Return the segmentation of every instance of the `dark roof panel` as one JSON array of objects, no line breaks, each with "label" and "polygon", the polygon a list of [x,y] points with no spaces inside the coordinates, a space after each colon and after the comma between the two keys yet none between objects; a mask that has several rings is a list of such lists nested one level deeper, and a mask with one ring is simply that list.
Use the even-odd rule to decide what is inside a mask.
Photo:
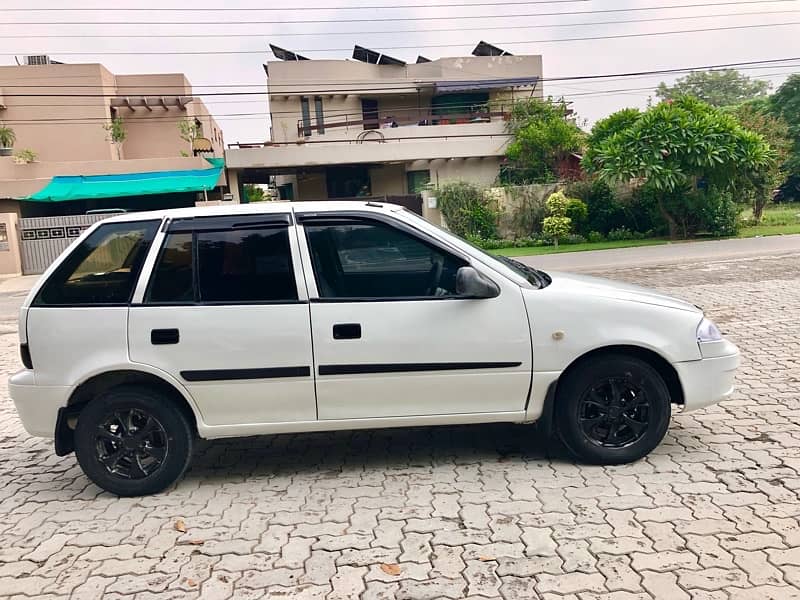
[{"label": "dark roof panel", "polygon": [[277,59],[287,61],[292,61],[309,60],[309,59],[293,52],[274,45],[273,44],[269,44],[271,50]]},{"label": "dark roof panel", "polygon": [[380,53],[357,45],[355,44],[352,57],[353,59],[372,64],[377,64],[380,57]]},{"label": "dark roof panel", "polygon": [[511,53],[484,41],[480,41],[471,54],[475,56],[512,56]]},{"label": "dark roof panel", "polygon": [[431,59],[425,57],[421,55],[420,54],[417,58],[416,63],[419,64],[424,63],[431,62]]},{"label": "dark roof panel", "polygon": [[406,64],[405,62],[394,58],[384,54],[382,54],[378,60],[378,64],[383,65],[388,65],[405,66]]}]

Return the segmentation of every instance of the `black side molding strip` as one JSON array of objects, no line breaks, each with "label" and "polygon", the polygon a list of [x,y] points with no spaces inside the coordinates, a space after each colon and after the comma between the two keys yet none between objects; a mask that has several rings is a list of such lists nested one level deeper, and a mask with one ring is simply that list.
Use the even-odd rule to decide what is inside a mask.
[{"label": "black side molding strip", "polygon": [[421,372],[432,371],[463,370],[488,369],[497,369],[519,367],[522,362],[450,362],[446,363],[404,363],[370,364],[321,365],[319,365],[319,375],[365,374],[386,373]]},{"label": "black side molding strip", "polygon": [[311,375],[311,368],[308,366],[296,366],[292,367],[255,368],[251,369],[229,369],[195,370],[181,371],[181,377],[187,381],[214,381],[237,380],[279,378],[298,377],[307,377]]}]

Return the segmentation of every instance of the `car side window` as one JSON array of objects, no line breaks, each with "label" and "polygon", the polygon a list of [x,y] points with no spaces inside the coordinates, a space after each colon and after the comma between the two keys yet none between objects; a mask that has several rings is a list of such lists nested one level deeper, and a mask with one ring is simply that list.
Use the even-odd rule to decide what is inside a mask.
[{"label": "car side window", "polygon": [[144,261],[160,221],[133,221],[101,225],[77,246],[57,268],[44,284],[34,301],[33,306],[72,306],[125,304],[129,302]]},{"label": "car side window", "polygon": [[298,299],[296,283],[291,258],[287,227],[228,230],[169,233],[155,267],[146,298],[146,303],[221,303],[293,302]]},{"label": "car side window", "polygon": [[383,223],[368,221],[354,221],[341,223],[306,223],[305,228],[320,298],[397,299],[451,296],[456,294],[456,273],[466,262],[405,232]]}]

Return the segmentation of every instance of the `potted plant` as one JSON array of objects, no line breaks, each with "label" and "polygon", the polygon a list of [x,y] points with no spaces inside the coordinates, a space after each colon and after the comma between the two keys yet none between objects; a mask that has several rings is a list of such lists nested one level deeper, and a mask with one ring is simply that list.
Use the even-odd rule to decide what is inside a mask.
[{"label": "potted plant", "polygon": [[34,151],[30,149],[24,149],[16,152],[13,156],[14,162],[17,164],[29,164],[34,162],[38,159],[38,154]]},{"label": "potted plant", "polygon": [[16,136],[14,130],[11,128],[0,124],[0,156],[10,156],[12,153],[13,146],[16,140]]}]

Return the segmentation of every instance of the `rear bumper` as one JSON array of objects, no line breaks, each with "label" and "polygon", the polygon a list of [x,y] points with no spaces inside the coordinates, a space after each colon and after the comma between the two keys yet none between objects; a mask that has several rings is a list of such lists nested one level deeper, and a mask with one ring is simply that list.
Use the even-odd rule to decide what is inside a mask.
[{"label": "rear bumper", "polygon": [[54,438],[59,409],[66,404],[69,394],[70,388],[65,386],[48,386],[34,385],[33,370],[22,370],[9,378],[9,392],[24,427],[29,434],[39,437]]},{"label": "rear bumper", "polygon": [[740,363],[740,355],[738,351],[729,355],[674,364],[683,388],[685,403],[683,407],[684,411],[693,411],[727,399],[731,396],[734,390],[734,380],[735,372]]}]

